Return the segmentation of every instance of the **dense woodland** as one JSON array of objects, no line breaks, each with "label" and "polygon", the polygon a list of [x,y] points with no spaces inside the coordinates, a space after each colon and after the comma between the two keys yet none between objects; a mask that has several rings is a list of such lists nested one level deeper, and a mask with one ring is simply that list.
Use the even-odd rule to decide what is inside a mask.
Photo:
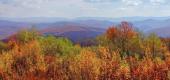
[{"label": "dense woodland", "polygon": [[74,44],[69,40],[65,38],[52,36],[53,35],[44,36],[40,34],[34,29],[24,30],[19,31],[18,33],[10,37],[6,40],[0,42],[0,76],[1,80],[166,80],[170,79],[170,51],[169,53],[170,45],[170,39],[166,38],[160,38],[154,34],[144,35],[142,32],[135,30],[133,25],[126,22],[121,22],[119,25],[115,25],[108,28],[106,32],[102,35],[99,36],[94,40],[91,41],[96,45],[84,46],[79,45],[81,44]]}]

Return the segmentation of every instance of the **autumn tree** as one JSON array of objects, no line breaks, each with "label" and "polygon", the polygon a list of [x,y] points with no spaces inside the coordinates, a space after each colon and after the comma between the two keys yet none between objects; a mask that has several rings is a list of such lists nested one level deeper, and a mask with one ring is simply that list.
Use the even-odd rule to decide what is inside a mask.
[{"label": "autumn tree", "polygon": [[161,54],[165,52],[164,46],[163,48],[164,45],[160,39],[156,34],[153,33],[149,35],[146,39],[144,45],[145,43],[145,48],[149,49],[148,50],[148,55],[149,53],[152,57],[161,56],[164,54]]},{"label": "autumn tree", "polygon": [[39,38],[39,40],[42,50],[43,53],[47,55],[65,55],[70,53],[71,49],[73,49],[73,45],[71,41],[65,38],[61,38],[61,37],[58,38],[54,36],[45,36],[47,37],[43,37]]},{"label": "autumn tree", "polygon": [[30,41],[35,40],[37,39],[39,35],[38,31],[35,30],[37,29],[32,28],[31,29],[23,30],[19,31],[16,35],[16,37],[15,37],[18,42],[21,43],[26,43]]},{"label": "autumn tree", "polygon": [[119,49],[121,49],[119,50],[123,53],[126,53],[126,55],[129,51],[129,47],[132,45],[129,44],[130,42],[137,34],[133,28],[133,25],[127,22],[121,22],[121,24],[118,24],[120,25],[110,27],[106,32],[106,35],[109,40],[111,40],[114,45]]},{"label": "autumn tree", "polygon": [[5,51],[8,49],[8,45],[5,43],[1,41],[0,42],[0,52]]}]

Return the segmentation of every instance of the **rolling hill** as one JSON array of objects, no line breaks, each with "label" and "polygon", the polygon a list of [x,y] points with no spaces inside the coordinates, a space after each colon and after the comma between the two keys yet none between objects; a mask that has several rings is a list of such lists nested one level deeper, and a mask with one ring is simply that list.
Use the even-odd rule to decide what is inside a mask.
[{"label": "rolling hill", "polygon": [[53,35],[66,37],[70,39],[74,42],[80,41],[91,38],[95,38],[96,36],[101,34],[105,32],[105,29],[92,27],[89,26],[76,23],[72,23],[66,22],[68,23],[59,24],[55,24],[54,26],[54,24],[42,30],[41,29],[41,33],[45,34],[46,35]]},{"label": "rolling hill", "polygon": [[11,35],[12,34],[13,34],[22,29],[30,28],[32,26],[28,23],[18,22],[14,22],[10,21],[0,20],[0,39],[2,39],[6,37]]},{"label": "rolling hill", "polygon": [[149,33],[153,33],[153,32],[158,35],[162,37],[170,37],[170,26],[166,27],[164,27],[153,29],[147,32]]},{"label": "rolling hill", "polygon": [[[131,18],[125,17],[123,18],[114,18],[116,19],[110,18],[78,18],[74,19],[56,18],[29,18],[19,19],[1,18],[0,21],[0,39],[3,39],[13,34],[22,29],[29,28],[30,28],[33,26],[39,31],[44,34],[46,35],[49,34],[58,36],[62,36],[67,37],[74,41],[81,40],[89,38],[93,38],[103,33],[106,29],[114,24],[118,24],[120,21],[125,20],[129,21],[138,29],[142,31],[147,34],[147,33],[151,33],[154,32],[160,36],[161,37],[170,37],[169,27],[170,25],[170,19],[169,17],[165,18],[164,17],[160,18],[158,17],[154,18],[154,17],[149,18],[145,17],[133,17]],[[139,19],[136,19],[137,18]]]}]

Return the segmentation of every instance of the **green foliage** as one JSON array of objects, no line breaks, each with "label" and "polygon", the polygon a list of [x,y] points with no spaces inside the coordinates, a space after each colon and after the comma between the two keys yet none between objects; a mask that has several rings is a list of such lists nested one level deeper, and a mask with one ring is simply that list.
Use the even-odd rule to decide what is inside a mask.
[{"label": "green foliage", "polygon": [[153,33],[151,34],[146,38],[145,43],[145,47],[148,48],[148,49],[150,53],[151,55],[152,53],[152,57],[155,57],[159,55],[163,52],[165,51],[161,48],[164,48],[162,47],[163,45],[162,41],[160,39],[156,34]]},{"label": "green foliage", "polygon": [[[112,50],[117,50],[121,53],[120,54],[122,57],[133,56],[136,54],[140,55],[140,57],[148,56],[149,57],[154,57],[158,56],[163,58],[164,56],[163,52],[164,54],[166,51],[167,50],[163,47],[164,45],[158,36],[154,34],[151,34],[148,36],[147,37],[143,35],[143,33],[135,31],[135,30],[132,25],[126,22],[122,22],[122,23],[116,26],[110,27],[106,32],[105,36],[99,37],[99,39],[98,39],[101,45],[106,46],[110,46],[108,47]],[[108,41],[109,40],[111,41]]]},{"label": "green foliage", "polygon": [[124,54],[128,55],[129,49],[128,48],[133,45],[130,44],[130,43],[133,38],[134,40],[134,38],[137,34],[135,30],[134,30],[132,25],[126,22],[122,22],[122,23],[116,26],[111,27],[106,31],[106,35],[109,40],[111,40],[111,41],[114,45],[115,47],[121,51],[121,53],[126,53]]},{"label": "green foliage", "polygon": [[1,41],[0,42],[0,50],[1,52],[5,50],[7,50],[7,44]]},{"label": "green foliage", "polygon": [[34,29],[33,28],[28,30],[23,30],[17,33],[16,37],[19,42],[22,43],[26,43],[30,41],[35,40],[39,37],[38,32]]},{"label": "green foliage", "polygon": [[73,45],[72,42],[65,38],[59,38],[52,36],[47,36],[45,37],[41,37],[39,40],[40,44],[42,48],[42,50],[44,54],[57,55],[64,55],[69,54],[72,49],[73,49]]},{"label": "green foliage", "polygon": [[136,36],[132,39],[131,40],[128,44],[129,44],[128,49],[131,54],[128,55],[135,56],[133,55],[137,54],[141,56],[143,55],[144,51],[143,47],[144,47],[143,43],[144,41],[140,36]]},{"label": "green foliage", "polygon": [[106,36],[107,35],[99,35],[101,36],[97,36],[96,39],[98,46],[110,46],[112,48],[110,49],[115,49],[116,46],[114,45],[113,44]]},{"label": "green foliage", "polygon": [[[162,42],[159,37],[154,34],[151,34],[147,37],[133,29],[131,24],[124,22],[117,27],[109,28],[105,34],[100,36],[96,38],[98,45],[95,45],[86,47],[82,47],[79,45],[75,45],[69,40],[67,38],[51,36],[40,36],[34,29],[21,31],[16,35],[16,40],[10,40],[6,43],[0,42],[0,49],[2,54],[0,54],[0,79],[7,80],[57,80],[55,79],[62,80],[146,80],[144,79],[153,80],[168,80],[168,73],[170,65],[170,61],[169,52],[166,47]],[[6,49],[9,47],[11,49]]]}]

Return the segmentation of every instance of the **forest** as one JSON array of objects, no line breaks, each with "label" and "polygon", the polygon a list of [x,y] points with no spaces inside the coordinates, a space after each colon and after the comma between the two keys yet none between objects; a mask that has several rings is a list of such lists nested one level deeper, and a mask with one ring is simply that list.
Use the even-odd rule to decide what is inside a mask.
[{"label": "forest", "polygon": [[140,31],[135,29],[133,25],[127,22],[121,22],[120,24],[111,26],[107,29],[105,33],[96,37],[96,38],[92,40],[93,44],[89,46],[83,46],[77,43],[72,43],[72,41],[66,38],[62,37],[58,37],[51,35],[47,35],[45,36],[34,29],[30,29],[18,31],[17,33],[0,42],[0,80],[166,80],[170,79],[170,39],[166,38],[161,38],[153,33],[147,35]]}]

